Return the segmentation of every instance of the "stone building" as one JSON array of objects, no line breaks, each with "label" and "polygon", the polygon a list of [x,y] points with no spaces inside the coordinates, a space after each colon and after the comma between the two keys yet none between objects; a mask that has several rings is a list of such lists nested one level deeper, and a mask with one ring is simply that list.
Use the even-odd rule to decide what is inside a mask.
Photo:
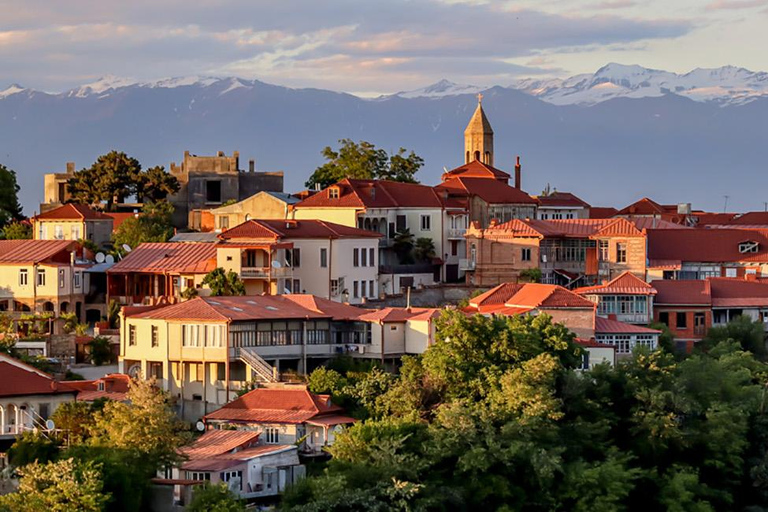
[{"label": "stone building", "polygon": [[44,213],[62,206],[70,197],[67,191],[67,181],[74,176],[75,170],[75,162],[66,162],[66,172],[62,173],[48,173],[44,175],[44,202],[40,204],[40,212]]},{"label": "stone building", "polygon": [[180,191],[169,199],[175,207],[174,224],[178,227],[200,227],[202,211],[220,206],[229,201],[240,201],[261,191],[283,192],[283,172],[255,172],[255,163],[250,159],[248,172],[239,169],[239,152],[235,151],[230,157],[220,151],[214,156],[196,156],[185,150],[182,164],[171,163],[170,172],[180,183]]}]

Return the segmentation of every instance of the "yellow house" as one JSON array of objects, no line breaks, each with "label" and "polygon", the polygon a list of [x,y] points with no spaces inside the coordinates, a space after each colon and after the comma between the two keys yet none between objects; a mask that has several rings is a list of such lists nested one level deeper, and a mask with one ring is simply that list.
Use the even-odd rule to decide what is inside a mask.
[{"label": "yellow house", "polygon": [[97,246],[102,247],[110,243],[113,227],[113,218],[106,214],[93,210],[85,205],[69,203],[62,206],[40,214],[32,218],[33,224],[33,236],[35,240],[88,240],[94,242]]},{"label": "yellow house", "polygon": [[214,228],[215,232],[221,232],[252,219],[289,219],[291,214],[291,206],[299,201],[296,197],[286,193],[262,191],[234,204],[217,208],[210,211],[214,219]]},{"label": "yellow house", "polygon": [[1,240],[0,245],[0,311],[19,312],[51,312],[57,315],[61,313],[75,311],[81,319],[85,300],[86,288],[84,272],[90,265],[77,261],[76,252],[82,249],[77,242],[64,240]]}]

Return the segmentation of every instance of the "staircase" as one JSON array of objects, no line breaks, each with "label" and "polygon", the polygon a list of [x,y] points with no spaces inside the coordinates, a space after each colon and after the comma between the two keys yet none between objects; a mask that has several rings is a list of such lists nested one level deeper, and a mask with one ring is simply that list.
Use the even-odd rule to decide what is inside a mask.
[{"label": "staircase", "polygon": [[238,358],[251,368],[263,381],[271,383],[278,382],[277,370],[270,365],[253,350],[249,348],[241,347],[238,351]]}]

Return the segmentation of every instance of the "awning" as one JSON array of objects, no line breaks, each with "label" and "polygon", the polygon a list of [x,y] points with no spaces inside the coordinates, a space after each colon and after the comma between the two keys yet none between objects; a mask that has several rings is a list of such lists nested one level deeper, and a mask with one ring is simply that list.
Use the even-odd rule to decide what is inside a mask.
[{"label": "awning", "polygon": [[342,424],[351,424],[356,422],[357,420],[351,417],[342,415],[329,415],[327,416],[322,416],[313,418],[306,421],[307,424],[318,426],[330,426]]}]

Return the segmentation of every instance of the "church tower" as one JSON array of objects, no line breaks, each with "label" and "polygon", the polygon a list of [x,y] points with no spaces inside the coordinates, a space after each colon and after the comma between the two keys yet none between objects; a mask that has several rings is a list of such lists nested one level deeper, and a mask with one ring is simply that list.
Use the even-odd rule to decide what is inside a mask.
[{"label": "church tower", "polygon": [[478,105],[464,132],[465,142],[465,164],[478,160],[483,163],[493,167],[494,156],[493,143],[493,131],[482,107],[483,94],[478,94]]}]

